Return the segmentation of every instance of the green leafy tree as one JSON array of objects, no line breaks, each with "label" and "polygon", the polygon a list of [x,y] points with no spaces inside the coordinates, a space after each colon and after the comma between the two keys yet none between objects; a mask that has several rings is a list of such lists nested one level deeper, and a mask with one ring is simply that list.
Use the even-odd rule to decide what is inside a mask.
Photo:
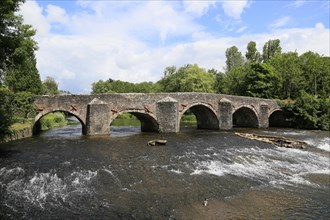
[{"label": "green leafy tree", "polygon": [[247,60],[247,61],[252,62],[257,62],[261,61],[261,55],[258,51],[256,47],[256,42],[252,41],[250,41],[247,46],[247,51],[245,55],[245,56]]},{"label": "green leafy tree", "polygon": [[15,13],[19,8],[20,4],[23,3],[23,0],[1,0],[0,3],[0,85],[3,83],[5,71],[10,62],[11,57],[17,47],[17,25],[20,19]]},{"label": "green leafy tree", "polygon": [[189,64],[180,68],[173,74],[165,77],[158,82],[161,86],[161,91],[164,92],[208,92],[210,93],[215,92],[214,86],[215,80],[215,75],[212,73],[208,73],[205,69],[201,68],[196,64],[193,65]]},{"label": "green leafy tree", "polygon": [[92,94],[111,93],[145,93],[156,92],[160,89],[158,89],[158,85],[151,82],[144,82],[138,83],[136,84],[119,80],[114,80],[110,79],[105,81],[100,80],[97,82],[92,84]]},{"label": "green leafy tree", "polygon": [[318,54],[310,51],[303,54],[299,57],[302,73],[304,79],[304,83],[303,87],[306,92],[315,95],[313,96],[329,97],[330,93],[330,57],[322,57]]},{"label": "green leafy tree", "polygon": [[225,94],[238,95],[248,95],[247,92],[246,74],[250,71],[251,71],[250,65],[246,64],[245,65],[235,68],[226,73],[225,77],[223,81],[224,86],[223,91]]},{"label": "green leafy tree", "polygon": [[277,74],[275,70],[271,65],[264,63],[259,63],[255,62],[250,64],[250,71],[247,71],[246,78],[245,82],[247,86],[247,94],[250,96],[264,98],[275,98],[277,91],[279,83],[279,79]]},{"label": "green leafy tree", "polygon": [[280,45],[280,40],[278,39],[274,39],[276,40],[270,40],[264,44],[263,49],[263,53],[262,58],[263,56],[263,61],[266,62],[272,57],[277,54],[280,54],[282,49]]},{"label": "green leafy tree", "polygon": [[169,66],[165,68],[164,73],[164,77],[172,75],[175,73],[177,69],[176,66]]},{"label": "green leafy tree", "polygon": [[55,95],[60,93],[60,91],[58,89],[58,84],[55,80],[55,79],[49,76],[47,76],[45,80],[43,82],[43,94],[50,95]]},{"label": "green leafy tree", "polygon": [[226,50],[226,72],[228,72],[233,69],[242,66],[244,63],[244,59],[241,53],[236,46],[232,46]]},{"label": "green leafy tree", "polygon": [[9,90],[4,88],[0,88],[0,142],[3,142],[6,137],[12,134],[9,128],[10,126],[13,122],[13,105],[12,105],[14,98],[14,94],[10,91]]},{"label": "green leafy tree", "polygon": [[102,80],[97,81],[99,82],[92,83],[92,92],[90,93],[95,94],[100,94],[113,92],[110,89],[110,85],[109,80],[104,81]]},{"label": "green leafy tree", "polygon": [[138,93],[150,93],[157,92],[157,85],[152,82],[143,82],[135,84],[135,92]]},{"label": "green leafy tree", "polygon": [[30,25],[22,25],[22,19],[17,19],[17,25],[16,23],[17,31],[16,42],[15,48],[13,52],[8,58],[7,64],[4,69],[4,82],[12,92],[30,92],[34,94],[41,94],[42,90],[42,84],[36,65],[35,51],[37,50],[37,43],[31,38],[36,34],[35,30],[31,29]]},{"label": "green leafy tree", "polygon": [[303,90],[303,85],[304,79],[302,76],[302,71],[300,66],[299,55],[295,52],[287,52],[289,53],[277,54],[270,59],[269,58],[268,64],[272,65],[276,69],[280,82],[278,93],[276,93],[277,98],[285,99],[289,98],[294,99],[298,97],[300,93],[300,90]]},{"label": "green leafy tree", "polygon": [[33,107],[33,103],[35,95],[32,94],[28,92],[18,92],[20,93],[15,93],[13,103],[13,109],[15,117],[19,117],[28,118],[34,116],[35,112]]}]

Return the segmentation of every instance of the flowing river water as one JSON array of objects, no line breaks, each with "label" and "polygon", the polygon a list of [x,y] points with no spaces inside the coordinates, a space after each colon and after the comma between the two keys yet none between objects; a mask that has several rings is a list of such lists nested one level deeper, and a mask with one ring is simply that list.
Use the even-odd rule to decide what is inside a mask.
[{"label": "flowing river water", "polygon": [[[175,134],[141,133],[139,127],[123,126],[113,126],[110,136],[94,137],[82,136],[80,125],[49,130],[37,136],[0,145],[0,219],[218,219],[330,219],[330,132],[284,129],[236,129],[236,131],[289,137],[307,142],[311,146],[306,149],[292,149],[282,148],[237,136],[232,132],[197,130],[181,127],[181,132]],[[163,138],[168,141],[166,146],[158,146],[150,147],[145,144],[150,140]],[[208,206],[203,206],[204,198],[208,198]]]}]

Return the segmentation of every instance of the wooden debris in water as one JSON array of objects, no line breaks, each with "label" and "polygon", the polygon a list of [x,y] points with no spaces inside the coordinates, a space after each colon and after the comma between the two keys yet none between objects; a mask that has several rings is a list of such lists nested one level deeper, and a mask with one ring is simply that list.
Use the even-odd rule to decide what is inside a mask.
[{"label": "wooden debris in water", "polygon": [[293,140],[288,138],[280,137],[269,136],[253,134],[249,133],[241,133],[235,132],[235,134],[241,137],[247,138],[249,139],[261,141],[263,142],[272,144],[279,147],[292,148],[301,149],[305,149],[307,145],[305,142],[301,141]]}]

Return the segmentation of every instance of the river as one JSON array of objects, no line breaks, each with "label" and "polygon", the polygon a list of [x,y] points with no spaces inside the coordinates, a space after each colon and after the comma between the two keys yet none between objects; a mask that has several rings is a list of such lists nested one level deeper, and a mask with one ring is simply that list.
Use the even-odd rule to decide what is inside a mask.
[{"label": "river", "polygon": [[[232,132],[197,130],[183,126],[180,133],[173,134],[141,133],[139,127],[131,126],[112,126],[111,136],[91,137],[81,135],[81,125],[52,129],[37,136],[0,145],[0,219],[173,219],[330,219],[330,132],[286,129],[235,129],[235,131],[284,136],[307,142],[311,146],[304,150],[280,148],[264,143],[239,137]],[[148,140],[163,138],[168,141],[166,146],[146,146]],[[205,197],[208,201],[208,206],[202,206]]]}]

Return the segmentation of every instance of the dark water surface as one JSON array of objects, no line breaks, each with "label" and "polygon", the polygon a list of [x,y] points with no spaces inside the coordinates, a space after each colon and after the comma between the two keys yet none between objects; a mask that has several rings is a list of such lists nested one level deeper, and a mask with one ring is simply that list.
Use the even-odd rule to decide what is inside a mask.
[{"label": "dark water surface", "polygon": [[[266,134],[287,136],[308,142],[311,146],[305,150],[278,148],[271,145],[238,137],[232,132],[208,131],[197,131],[184,128],[177,134],[140,133],[139,127],[114,127],[111,131],[111,136],[95,137],[82,136],[80,126],[51,130],[35,137],[0,145],[0,219],[330,219],[330,159],[329,132],[280,129],[257,130],[239,129],[240,132],[254,132]],[[169,140],[166,146],[147,147],[148,140],[163,138]],[[208,206],[202,206],[204,198],[208,198]]]}]

